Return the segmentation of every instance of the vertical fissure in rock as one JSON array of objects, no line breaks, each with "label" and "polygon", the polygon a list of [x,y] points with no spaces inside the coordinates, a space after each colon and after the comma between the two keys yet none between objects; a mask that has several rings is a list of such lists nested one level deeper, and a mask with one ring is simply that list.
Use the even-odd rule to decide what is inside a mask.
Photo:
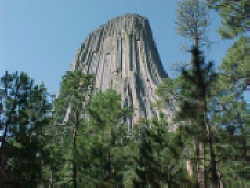
[{"label": "vertical fissure in rock", "polygon": [[132,47],[133,42],[132,44],[133,36],[131,35],[129,35],[129,42],[128,40],[129,44],[129,70],[132,71],[133,71],[133,45]]}]

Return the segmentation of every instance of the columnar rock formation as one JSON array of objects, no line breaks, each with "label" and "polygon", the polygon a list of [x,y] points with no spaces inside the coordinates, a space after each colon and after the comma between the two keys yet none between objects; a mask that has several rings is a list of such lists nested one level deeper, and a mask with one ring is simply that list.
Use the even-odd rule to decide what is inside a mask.
[{"label": "columnar rock formation", "polygon": [[168,76],[163,69],[152,35],[151,29],[148,20],[144,17],[133,14],[127,14],[127,15],[114,18],[104,25],[100,26],[100,28],[90,34],[80,48],[76,56],[75,62],[73,65],[73,70],[80,70],[85,73],[96,75],[95,87],[102,91],[111,88],[116,90],[122,97],[123,105],[133,107],[134,112],[134,116],[128,123],[130,128],[139,118],[150,118],[159,113],[152,105],[157,99],[155,92],[157,86],[163,78]]}]

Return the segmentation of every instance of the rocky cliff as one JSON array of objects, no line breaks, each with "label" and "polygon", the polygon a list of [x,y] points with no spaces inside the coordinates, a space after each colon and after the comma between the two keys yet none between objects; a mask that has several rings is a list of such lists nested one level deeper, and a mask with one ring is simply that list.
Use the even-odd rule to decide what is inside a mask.
[{"label": "rocky cliff", "polygon": [[157,49],[153,39],[151,29],[148,20],[144,17],[133,14],[128,14],[123,16],[117,17],[107,22],[107,24],[101,26],[95,31],[90,34],[81,46],[76,56],[73,66],[73,70],[82,70],[84,73],[95,74],[96,76],[95,88],[102,91],[109,88],[115,89],[122,97],[123,105],[133,107],[134,113],[134,117],[128,121],[129,128],[130,130],[139,118],[150,118],[155,115],[158,115],[158,111],[152,105],[157,99],[155,92],[157,86],[163,78],[168,76],[163,69]]}]

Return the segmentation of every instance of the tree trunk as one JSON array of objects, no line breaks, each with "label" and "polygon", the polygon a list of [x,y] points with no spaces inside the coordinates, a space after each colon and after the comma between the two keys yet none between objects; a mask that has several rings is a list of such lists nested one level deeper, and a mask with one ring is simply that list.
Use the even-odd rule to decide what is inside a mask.
[{"label": "tree trunk", "polygon": [[76,153],[75,155],[76,149],[76,128],[74,129],[73,138],[73,187],[76,188],[77,188],[77,170],[75,158],[77,157],[75,157]]},{"label": "tree trunk", "polygon": [[199,141],[197,141],[196,146],[196,174],[197,178],[196,183],[197,184],[196,187],[199,188],[203,188],[207,187],[205,185],[205,176],[204,159],[204,144]]},{"label": "tree trunk", "polygon": [[[211,170],[212,178],[212,182],[213,188],[220,188],[220,183],[218,175],[216,158],[215,153],[213,149],[213,141],[211,135],[209,137],[210,137],[209,140],[210,156],[210,162]],[[209,133],[211,134],[211,132]]]}]

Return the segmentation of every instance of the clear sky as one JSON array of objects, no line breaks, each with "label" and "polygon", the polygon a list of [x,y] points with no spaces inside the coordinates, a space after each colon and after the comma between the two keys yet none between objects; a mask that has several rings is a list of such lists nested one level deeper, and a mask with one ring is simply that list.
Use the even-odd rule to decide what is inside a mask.
[{"label": "clear sky", "polygon": [[[148,18],[150,22],[153,33],[162,61],[167,72],[172,76],[174,72],[172,70],[176,63],[188,60],[182,47],[186,43],[180,36],[176,35],[175,17],[176,7],[176,0],[0,0],[0,75],[6,70],[10,72],[17,71],[25,71],[38,82],[44,82],[51,93],[57,93],[62,75],[69,69],[69,65],[73,62],[76,51],[89,33],[94,30],[100,25],[106,23],[110,18],[128,13],[137,13]],[[231,45],[232,41],[221,40],[216,32],[219,21],[217,16],[214,13],[211,17],[212,23],[208,34],[212,43],[211,47],[208,51],[209,59],[219,63],[224,56],[227,48]]]}]

